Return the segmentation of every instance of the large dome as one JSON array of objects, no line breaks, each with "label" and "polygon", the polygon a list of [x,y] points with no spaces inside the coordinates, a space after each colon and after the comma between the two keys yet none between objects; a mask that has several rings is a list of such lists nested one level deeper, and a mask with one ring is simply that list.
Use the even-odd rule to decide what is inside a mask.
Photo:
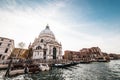
[{"label": "large dome", "polygon": [[39,37],[49,37],[55,39],[55,37],[53,33],[50,29],[48,25],[47,25],[45,29],[42,31],[40,33]]}]

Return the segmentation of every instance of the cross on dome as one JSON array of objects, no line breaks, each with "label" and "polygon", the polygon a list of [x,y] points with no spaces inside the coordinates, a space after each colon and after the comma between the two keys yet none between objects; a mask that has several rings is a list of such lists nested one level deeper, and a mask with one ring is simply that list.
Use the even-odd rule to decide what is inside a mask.
[{"label": "cross on dome", "polygon": [[46,26],[46,29],[50,29],[48,23]]}]

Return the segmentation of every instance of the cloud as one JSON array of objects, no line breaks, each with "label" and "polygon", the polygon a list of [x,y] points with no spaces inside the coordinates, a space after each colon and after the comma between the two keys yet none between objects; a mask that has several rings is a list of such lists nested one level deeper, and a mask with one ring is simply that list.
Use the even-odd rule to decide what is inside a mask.
[{"label": "cloud", "polygon": [[[34,41],[35,37],[39,37],[38,36],[41,30],[43,30],[47,24],[49,24],[51,29],[55,35],[57,40],[62,43],[63,47],[63,50],[68,50],[66,49],[73,50],[79,50],[82,48],[87,47],[91,47],[96,46],[100,47],[103,51],[108,52],[116,52],[118,53],[120,49],[119,50],[120,45],[118,42],[118,40],[120,40],[119,34],[115,36],[112,34],[115,32],[107,32],[103,27],[101,28],[100,26],[107,26],[103,24],[105,23],[91,22],[93,21],[86,21],[82,19],[79,19],[79,21],[69,17],[73,17],[69,11],[68,12],[66,11],[69,7],[71,8],[68,2],[70,1],[66,0],[53,0],[55,1],[48,0],[44,2],[46,3],[40,3],[43,5],[40,5],[36,3],[27,5],[27,2],[23,2],[25,1],[23,0],[20,2],[21,4],[18,3],[17,0],[11,0],[14,2],[10,2],[10,0],[9,0],[6,2],[6,6],[2,6],[0,9],[0,36],[2,36],[14,39],[17,47],[17,44],[22,41],[26,43],[26,48],[29,44],[29,43]],[[80,12],[78,16],[80,16],[84,15]],[[35,5],[34,7],[32,6]],[[85,13],[84,16],[85,18]]]},{"label": "cloud", "polygon": [[[65,5],[64,2],[60,2],[60,4],[58,1],[54,3],[49,3],[49,5],[45,6],[38,6],[34,9],[33,9],[30,7],[24,7],[24,6],[21,8],[15,6],[13,6],[18,4],[15,2],[10,2],[8,0],[6,5],[7,5],[6,9],[2,7],[0,10],[0,24],[1,28],[0,30],[1,34],[0,35],[3,36],[14,38],[16,42],[16,44],[21,41],[25,41],[27,44],[27,46],[30,41],[26,41],[29,40],[33,41],[33,39],[39,35],[40,31],[44,29],[47,23],[48,24],[55,24],[59,27],[56,23],[56,19],[58,16],[58,19],[61,15],[59,11],[59,9]],[[10,5],[11,4],[13,4],[14,3],[14,5]],[[9,10],[8,8],[9,6]],[[52,5],[53,4],[55,5]],[[10,7],[11,6],[13,7]]]}]

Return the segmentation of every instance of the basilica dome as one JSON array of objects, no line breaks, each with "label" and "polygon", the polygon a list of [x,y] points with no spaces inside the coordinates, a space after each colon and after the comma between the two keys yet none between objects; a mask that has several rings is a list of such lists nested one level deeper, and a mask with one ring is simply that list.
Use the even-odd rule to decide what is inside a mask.
[{"label": "basilica dome", "polygon": [[62,59],[62,45],[56,41],[55,36],[51,30],[50,29],[48,25],[47,25],[45,29],[41,31],[37,39],[36,37],[34,41],[31,46],[30,44],[31,49],[32,47],[33,53],[32,59],[45,59],[43,60],[48,59]]},{"label": "basilica dome", "polygon": [[48,25],[47,25],[45,29],[41,31],[39,36],[40,38],[43,37],[48,37],[54,39],[55,39],[55,37],[53,33],[50,29]]}]

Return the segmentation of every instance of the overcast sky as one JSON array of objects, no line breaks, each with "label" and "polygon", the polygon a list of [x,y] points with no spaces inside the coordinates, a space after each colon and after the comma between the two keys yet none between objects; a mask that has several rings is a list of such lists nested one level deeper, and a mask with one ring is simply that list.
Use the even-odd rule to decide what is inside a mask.
[{"label": "overcast sky", "polygon": [[43,30],[44,30],[46,25],[49,24],[51,30],[54,33],[57,40],[62,43],[63,52],[65,50],[71,50],[78,51],[83,48],[96,47],[100,47],[103,52],[114,53],[120,53],[120,0],[0,0],[0,37],[5,37],[10,38],[15,40],[15,44],[18,48],[17,44],[22,41],[26,44],[26,49],[30,42],[32,43],[37,36],[38,38],[39,33]]}]

